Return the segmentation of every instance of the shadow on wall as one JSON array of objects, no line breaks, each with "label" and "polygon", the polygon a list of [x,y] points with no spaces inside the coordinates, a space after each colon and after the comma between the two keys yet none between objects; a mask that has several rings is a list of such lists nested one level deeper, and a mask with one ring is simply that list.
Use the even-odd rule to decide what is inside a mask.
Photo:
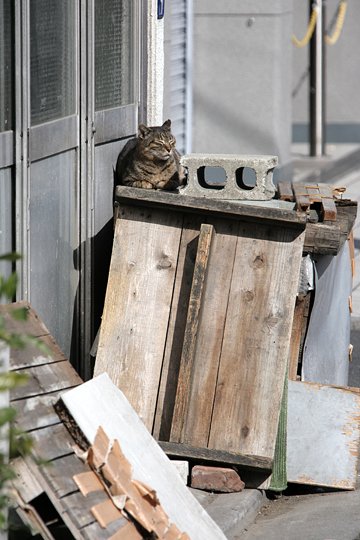
[{"label": "shadow on wall", "polygon": [[[96,236],[91,239],[92,245],[93,259],[92,263],[93,267],[91,291],[91,304],[92,318],[91,329],[92,339],[95,336],[100,326],[104,303],[111,257],[113,238],[113,219],[110,219],[98,233]],[[90,356],[81,360],[80,344],[79,340],[80,332],[79,326],[80,308],[80,285],[78,285],[74,305],[70,357],[70,361],[82,378],[85,378],[87,371],[84,362],[90,362]],[[73,253],[74,267],[80,272],[80,265],[79,263],[81,254],[84,250],[84,242]],[[79,284],[84,276],[80,275]]]}]

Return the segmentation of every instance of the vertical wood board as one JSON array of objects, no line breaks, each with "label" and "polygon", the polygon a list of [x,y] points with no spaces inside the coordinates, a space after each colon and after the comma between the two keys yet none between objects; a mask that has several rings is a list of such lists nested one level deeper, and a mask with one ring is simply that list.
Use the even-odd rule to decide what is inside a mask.
[{"label": "vertical wood board", "polygon": [[293,380],[297,380],[298,365],[299,359],[299,355],[302,337],[305,331],[304,326],[307,320],[306,315],[309,306],[309,302],[310,294],[306,298],[299,298],[296,300],[291,337],[289,359],[289,368],[288,375],[289,379]]},{"label": "vertical wood board", "polygon": [[180,365],[175,403],[174,414],[171,431],[171,441],[178,441],[182,440],[185,416],[189,405],[189,390],[191,383],[195,364],[196,342],[200,319],[200,314],[203,308],[202,303],[206,285],[207,272],[209,264],[212,241],[215,234],[213,225],[203,224],[201,226],[192,284],[189,300],[189,304]]},{"label": "vertical wood board", "polygon": [[236,246],[238,223],[231,221],[221,221],[213,221],[216,230],[207,273],[206,286],[203,297],[198,330],[196,338],[195,361],[190,385],[188,389],[189,395],[189,400],[181,442],[207,448],[220,357],[231,279],[233,268]]},{"label": "vertical wood board", "polygon": [[192,540],[224,540],[225,536],[189,491],[185,485],[170,461],[145,427],[123,393],[114,385],[105,373],[62,395],[62,401],[90,443],[94,442],[96,431],[100,425],[111,440],[117,439],[125,456],[131,463],[133,470],[133,478],[146,484],[156,491],[160,503],[171,520],[182,531],[187,533]]},{"label": "vertical wood board", "polygon": [[181,237],[174,289],[162,368],[153,433],[154,437],[159,440],[168,440],[170,433],[174,403],[175,399],[182,347],[186,324],[187,313],[199,235],[202,218],[191,215],[185,215]]},{"label": "vertical wood board", "polygon": [[274,454],[283,385],[288,357],[293,315],[298,284],[304,237],[304,232],[259,224],[242,223],[240,227],[225,326],[209,443],[209,448],[213,448],[272,458]]},{"label": "vertical wood board", "polygon": [[177,213],[170,214],[161,211],[125,207],[120,210],[121,217],[116,223],[112,256],[94,375],[107,372],[112,380],[125,394],[148,428],[152,429],[169,317],[181,233],[182,215]]}]

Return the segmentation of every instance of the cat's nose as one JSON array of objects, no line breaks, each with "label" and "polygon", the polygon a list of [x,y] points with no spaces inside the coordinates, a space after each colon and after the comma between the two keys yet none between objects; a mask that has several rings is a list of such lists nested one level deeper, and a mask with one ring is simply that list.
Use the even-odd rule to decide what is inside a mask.
[{"label": "cat's nose", "polygon": [[170,153],[171,149],[171,145],[170,144],[166,144],[164,145],[166,150]]}]

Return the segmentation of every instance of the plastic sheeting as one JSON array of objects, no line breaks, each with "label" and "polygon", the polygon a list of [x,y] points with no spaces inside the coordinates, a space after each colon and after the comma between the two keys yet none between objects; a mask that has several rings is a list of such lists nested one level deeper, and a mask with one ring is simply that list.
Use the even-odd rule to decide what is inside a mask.
[{"label": "plastic sheeting", "polygon": [[349,299],[352,289],[352,283],[351,262],[348,242],[346,242],[337,256],[324,255],[316,257],[315,264],[315,297],[304,347],[302,363],[302,380],[305,381],[346,386],[348,382],[350,331],[350,318]]}]

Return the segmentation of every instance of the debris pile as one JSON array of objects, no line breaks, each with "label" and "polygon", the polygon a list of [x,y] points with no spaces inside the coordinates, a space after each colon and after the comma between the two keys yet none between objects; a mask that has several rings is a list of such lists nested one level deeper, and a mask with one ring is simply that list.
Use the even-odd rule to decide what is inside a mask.
[{"label": "debris pile", "polygon": [[[114,243],[93,379],[83,384],[30,306],[26,331],[46,342],[50,350],[48,358],[31,349],[11,353],[11,367],[29,372],[29,386],[14,390],[12,397],[21,427],[32,432],[36,444],[34,453],[54,464],[48,469],[26,458],[15,462],[20,478],[14,483],[18,515],[36,531],[51,530],[52,523],[69,528],[75,538],[163,538],[225,538],[190,492],[170,460],[182,460],[189,469],[187,484],[198,489],[228,493],[251,487],[283,491],[289,482],[340,489],[355,489],[359,444],[360,390],[346,387],[349,356],[349,329],[352,259],[351,231],[356,215],[356,203],[342,198],[343,192],[318,184],[302,186],[281,183],[275,200],[257,202],[201,196],[204,185],[193,188],[198,196],[150,191],[120,186],[116,187]],[[44,496],[50,501],[56,520],[40,510]],[[335,341],[328,338],[339,323],[344,337]],[[13,325],[9,312],[13,308],[0,306],[0,313]],[[79,458],[79,448],[87,453],[86,463]],[[257,182],[261,180],[261,166],[258,162]],[[334,290],[334,280],[342,283]],[[331,309],[334,297],[337,309]]]}]

